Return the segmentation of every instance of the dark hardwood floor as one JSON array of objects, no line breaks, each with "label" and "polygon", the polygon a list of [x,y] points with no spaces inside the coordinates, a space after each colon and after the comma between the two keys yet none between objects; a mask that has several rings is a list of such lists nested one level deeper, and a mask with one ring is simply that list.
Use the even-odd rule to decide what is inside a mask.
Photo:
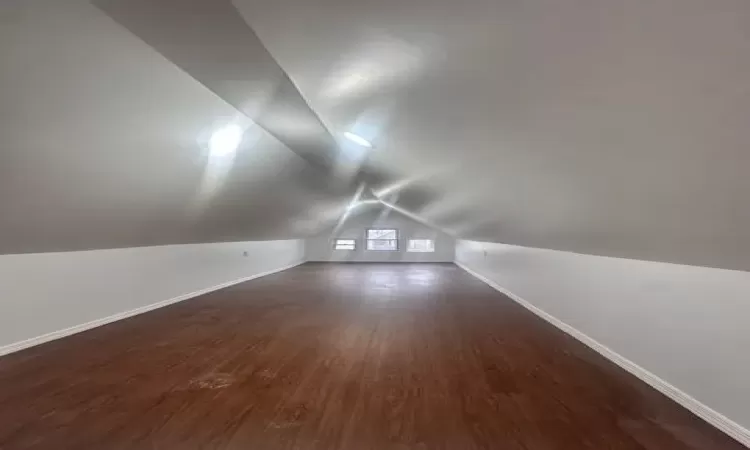
[{"label": "dark hardwood floor", "polygon": [[455,266],[451,265],[308,264],[90,331],[0,358],[0,449],[147,449],[151,450],[226,449],[515,449],[538,450],[565,449],[700,450],[744,448],[652,389]]}]

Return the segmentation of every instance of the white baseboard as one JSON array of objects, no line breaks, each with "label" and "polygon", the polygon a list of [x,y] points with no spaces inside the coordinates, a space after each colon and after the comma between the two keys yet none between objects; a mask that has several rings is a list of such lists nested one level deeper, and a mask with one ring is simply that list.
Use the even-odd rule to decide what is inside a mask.
[{"label": "white baseboard", "polygon": [[141,314],[176,303],[196,297],[231,286],[292,268],[304,263],[307,261],[301,260],[290,265],[220,284],[141,307],[71,327],[0,347],[0,356],[6,355],[15,352],[47,342],[65,337],[107,324]]},{"label": "white baseboard", "polygon": [[546,321],[568,334],[643,381],[737,441],[750,448],[750,431],[739,424],[707,406],[674,386],[578,330],[542,310],[477,272],[458,262],[453,262],[467,272],[513,300]]}]

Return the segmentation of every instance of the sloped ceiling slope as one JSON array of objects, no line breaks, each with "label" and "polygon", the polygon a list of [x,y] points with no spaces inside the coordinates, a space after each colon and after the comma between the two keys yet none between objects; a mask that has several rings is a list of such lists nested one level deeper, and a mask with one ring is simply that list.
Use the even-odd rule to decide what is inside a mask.
[{"label": "sloped ceiling slope", "polygon": [[[336,0],[98,0],[14,0],[6,4],[0,40],[3,65],[1,78],[0,253],[227,240],[284,238],[311,235],[338,221],[358,186],[365,184],[381,199],[459,237],[612,256],[750,270],[749,150],[750,136],[750,4],[745,0],[526,0],[382,0],[375,2]],[[204,149],[208,135],[230,120],[249,127],[243,145],[232,164],[212,162]],[[371,152],[340,139],[349,130],[375,143]]]},{"label": "sloped ceiling slope", "polygon": [[[750,2],[743,0],[523,0],[382,0],[375,2],[339,0],[235,0],[238,9],[329,129],[356,129],[377,145],[368,160],[372,167],[397,174],[397,183],[379,190],[405,208],[465,238],[613,256],[750,270],[750,177],[746,176],[750,161]],[[412,195],[412,188],[431,195]]]},{"label": "sloped ceiling slope", "polygon": [[[262,110],[272,110],[279,122],[305,116],[305,110],[292,102],[287,111],[275,96],[285,79],[284,73],[249,41],[241,41],[236,53],[252,59],[234,67],[254,82],[232,84],[229,77],[223,91],[209,88],[174,64],[86,0],[13,0],[3,3],[0,28],[0,254],[71,250],[214,241],[282,239],[310,235],[336,222],[356,189],[356,169],[333,177],[297,148],[297,153],[256,121]],[[244,139],[234,158],[215,159],[208,154],[208,143],[212,132],[232,122],[246,128]],[[236,91],[243,108],[216,94]],[[213,29],[220,34],[220,24],[214,22]],[[321,134],[313,129],[313,139]]]}]

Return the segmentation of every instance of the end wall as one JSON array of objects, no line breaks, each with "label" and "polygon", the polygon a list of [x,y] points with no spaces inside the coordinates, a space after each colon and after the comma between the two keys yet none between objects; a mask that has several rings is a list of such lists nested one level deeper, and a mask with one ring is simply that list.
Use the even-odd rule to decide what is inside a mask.
[{"label": "end wall", "polygon": [[0,355],[21,349],[185,299],[240,281],[283,269],[303,262],[303,240],[287,240],[283,241],[260,241],[164,246],[53,253],[0,255]]},{"label": "end wall", "polygon": [[[456,261],[578,332],[572,334],[587,343],[586,337],[603,347],[631,362],[686,394],[687,406],[746,445],[750,445],[750,361],[750,273],[738,271],[596,256],[483,242],[457,241]],[[680,394],[669,396],[679,400]],[[641,379],[649,379],[640,372]]]},{"label": "end wall", "polygon": [[[422,224],[388,208],[379,205],[375,206],[364,205],[355,210],[359,214],[354,214],[348,218],[338,230],[332,228],[314,237],[307,239],[305,243],[305,253],[307,261],[363,262],[453,262],[455,253],[455,241],[453,237]],[[398,252],[374,251],[365,251],[365,232],[366,228],[395,228],[399,230],[399,248]],[[406,252],[407,243],[409,239],[434,239],[436,246],[436,252],[430,253]],[[335,238],[357,239],[357,246],[355,251],[339,251],[333,250],[333,242]]]}]

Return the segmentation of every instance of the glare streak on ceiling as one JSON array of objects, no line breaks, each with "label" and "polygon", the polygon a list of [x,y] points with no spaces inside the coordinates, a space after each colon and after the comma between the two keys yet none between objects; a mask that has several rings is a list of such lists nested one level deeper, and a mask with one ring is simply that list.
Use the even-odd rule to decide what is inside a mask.
[{"label": "glare streak on ceiling", "polygon": [[[328,176],[305,150],[315,147],[315,138],[304,136],[312,144],[292,150],[249,117],[296,119],[310,117],[309,107],[297,108],[302,100],[284,90],[285,75],[274,62],[270,67],[260,48],[249,41],[227,43],[216,36],[248,28],[243,19],[234,22],[208,10],[208,2],[180,2],[178,10],[195,12],[196,16],[182,19],[196,29],[214,36],[206,41],[165,19],[175,2],[129,2],[136,10],[124,8],[122,14],[131,19],[142,18],[146,29],[162,28],[155,38],[179,54],[197,43],[210,50],[198,55],[208,59],[189,60],[201,74],[216,81],[216,88],[235,100],[233,107],[86,0],[37,0],[29,2],[10,0],[17,13],[0,28],[0,51],[3,55],[3,100],[0,104],[1,181],[0,254],[78,250],[201,242],[284,239],[308,236],[334,224],[354,188],[350,181]],[[211,151],[211,136],[230,123],[246,129],[236,150],[223,156]],[[206,69],[212,60],[229,62],[219,74]],[[151,8],[153,15],[140,16],[138,7]],[[234,54],[246,55],[250,61],[234,61]],[[275,96],[289,102],[267,103]],[[209,2],[221,11],[221,2]],[[287,140],[299,139],[299,135],[289,135]],[[185,38],[176,43],[168,37]]]},{"label": "glare streak on ceiling", "polygon": [[320,179],[337,188],[355,189],[360,182],[378,182],[389,178],[388,174],[363,166],[369,154],[361,148],[344,144],[333,135],[351,133],[369,141],[375,137],[372,127],[360,124],[329,130],[299,92],[296,86],[265,47],[229,0],[190,0],[188,9],[184,0],[93,0],[95,4],[113,18],[191,76],[236,108],[323,173]]}]

